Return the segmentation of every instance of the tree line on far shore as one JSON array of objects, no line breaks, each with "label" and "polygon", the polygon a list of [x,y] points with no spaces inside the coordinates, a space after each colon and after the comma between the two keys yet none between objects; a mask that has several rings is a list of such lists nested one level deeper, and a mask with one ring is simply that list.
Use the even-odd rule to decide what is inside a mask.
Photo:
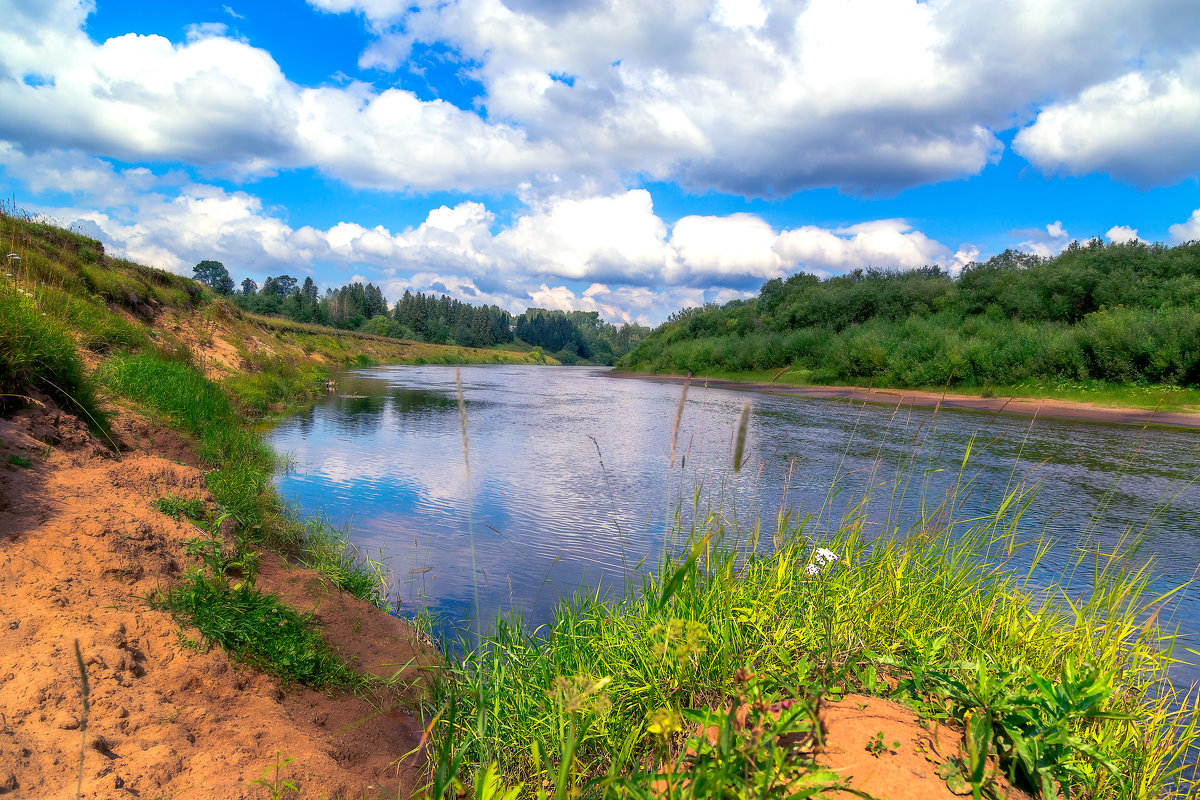
[{"label": "tree line on far shore", "polygon": [[221,262],[206,260],[194,266],[194,278],[243,309],[254,313],[286,317],[291,320],[400,339],[483,348],[514,344],[517,339],[565,363],[611,364],[634,348],[651,330],[633,323],[619,326],[604,322],[596,312],[570,312],[532,308],[517,316],[495,305],[472,305],[447,296],[407,292],[394,304],[390,304],[378,286],[357,282],[326,290],[323,295],[310,276],[301,283],[290,275],[266,277],[261,287],[250,277],[237,284]]},{"label": "tree line on far shore", "polygon": [[1106,244],[1096,238],[1086,244],[1074,243],[1051,259],[1009,250],[980,263],[969,264],[957,277],[935,266],[913,270],[861,269],[828,279],[804,273],[764,283],[757,297],[679,311],[633,349],[621,364],[631,368],[706,374],[794,369],[812,383],[867,383],[884,386],[965,386],[1012,385],[1027,380],[1165,384],[1200,387],[1200,241],[1170,247],[1136,241]]}]

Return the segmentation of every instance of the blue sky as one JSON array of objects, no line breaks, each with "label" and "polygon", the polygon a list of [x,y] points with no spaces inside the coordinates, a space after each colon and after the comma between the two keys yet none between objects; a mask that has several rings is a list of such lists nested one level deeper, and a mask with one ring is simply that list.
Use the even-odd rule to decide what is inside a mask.
[{"label": "blue sky", "polygon": [[1171,243],[1200,238],[1200,5],[1190,0],[1075,2],[1071,0],[661,0],[297,0],[149,3],[126,0],[0,0],[0,191],[23,207],[101,237],[110,251],[187,275],[200,259],[220,259],[236,278],[310,274],[322,288],[370,279],[394,299],[405,289],[447,291],[470,302],[598,310],[608,319],[656,323],[680,307],[744,296],[767,279],[805,270],[829,276],[861,266],[913,267],[937,263],[952,271],[1011,246],[1050,256],[1075,238],[1141,239]]}]

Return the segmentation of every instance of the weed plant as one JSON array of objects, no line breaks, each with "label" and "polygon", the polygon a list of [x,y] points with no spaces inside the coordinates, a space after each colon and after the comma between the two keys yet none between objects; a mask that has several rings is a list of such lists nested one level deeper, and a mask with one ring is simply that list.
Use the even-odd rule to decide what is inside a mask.
[{"label": "weed plant", "polygon": [[[922,508],[917,520],[882,537],[865,537],[865,497],[835,525],[782,512],[769,556],[760,549],[761,524],[741,531],[720,511],[705,512],[694,496],[691,519],[677,508],[671,543],[656,571],[640,575],[640,587],[620,599],[581,593],[559,602],[550,623],[530,631],[519,617],[499,619],[494,633],[461,645],[436,689],[430,792],[442,798],[488,776],[492,764],[501,787],[526,786],[534,796],[687,797],[807,796],[834,785],[799,753],[763,744],[811,732],[820,700],[852,691],[898,699],[923,716],[966,728],[969,752],[938,767],[949,784],[981,798],[995,792],[995,776],[983,766],[989,754],[1017,785],[1041,797],[1134,798],[1195,795],[1195,754],[1200,738],[1195,699],[1169,682],[1173,637],[1158,627],[1158,612],[1169,599],[1149,592],[1150,565],[1132,560],[1133,545],[1098,558],[1087,590],[1037,586],[1032,576],[1051,543],[1019,534],[1019,521],[1033,494],[1018,487],[986,517],[959,518],[960,490]],[[787,702],[797,706],[787,725],[733,726],[733,707],[780,708]],[[715,724],[728,757],[722,761],[696,732]]]},{"label": "weed plant", "polygon": [[185,550],[201,562],[188,569],[178,585],[150,595],[151,605],[170,610],[181,622],[195,627],[206,641],[219,645],[236,658],[274,675],[286,682],[297,682],[317,688],[362,688],[369,681],[329,648],[313,622],[282,603],[278,597],[258,591],[254,581],[259,553],[242,547],[229,554],[220,529],[224,516],[211,522],[207,537],[197,537],[185,543]]}]

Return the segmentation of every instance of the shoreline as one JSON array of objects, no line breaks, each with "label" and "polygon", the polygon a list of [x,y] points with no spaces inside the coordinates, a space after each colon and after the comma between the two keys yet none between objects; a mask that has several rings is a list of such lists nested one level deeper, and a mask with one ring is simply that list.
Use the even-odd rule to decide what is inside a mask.
[{"label": "shoreline", "polygon": [[[1200,412],[1159,411],[1126,407],[1112,407],[1083,402],[1048,398],[994,397],[922,390],[841,386],[802,386],[762,382],[692,377],[692,384],[770,394],[798,396],[813,399],[868,403],[884,406],[901,406],[997,413],[1069,421],[1099,422],[1116,424],[1200,429]],[[681,384],[688,378],[678,375],[656,374],[610,370],[604,374],[614,378],[651,380],[663,383]]]}]

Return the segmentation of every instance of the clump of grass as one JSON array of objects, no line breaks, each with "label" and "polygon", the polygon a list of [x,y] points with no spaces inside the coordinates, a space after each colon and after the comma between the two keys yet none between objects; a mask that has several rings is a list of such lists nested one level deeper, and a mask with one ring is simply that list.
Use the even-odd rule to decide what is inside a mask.
[{"label": "clump of grass", "polygon": [[303,516],[295,509],[287,508],[286,521],[279,537],[291,551],[297,553],[297,559],[302,565],[323,575],[336,587],[385,610],[395,610],[391,604],[393,587],[392,576],[383,559],[375,559],[357,549],[352,543],[347,529],[340,529],[321,515]]},{"label": "clump of grass", "polygon": [[97,406],[92,390],[84,376],[83,366],[70,335],[58,320],[44,314],[30,292],[19,288],[10,280],[0,277],[0,408],[11,407],[28,401],[26,394],[31,390],[49,395],[63,408],[89,422],[94,430],[103,430],[104,418]]},{"label": "clump of grass", "polygon": [[297,364],[281,357],[253,360],[249,371],[232,374],[222,380],[222,385],[237,401],[244,410],[263,415],[276,408],[316,396],[327,374],[323,367],[313,364]]},{"label": "clump of grass", "polygon": [[[974,750],[947,773],[978,796],[992,790],[994,777],[978,767],[990,753],[1018,785],[1049,798],[1057,788],[1092,798],[1157,797],[1197,775],[1190,756],[1200,741],[1194,702],[1176,691],[1167,678],[1173,637],[1159,629],[1155,612],[1165,600],[1148,592],[1150,572],[1121,553],[1106,554],[1087,591],[1070,593],[1059,585],[1040,589],[1031,578],[1047,542],[1021,540],[1017,523],[1032,494],[1020,489],[1001,502],[1001,512],[982,519],[956,520],[957,494],[928,506],[911,527],[869,540],[860,503],[836,526],[821,528],[815,520],[781,513],[772,555],[759,553],[759,528],[738,531],[723,513],[699,514],[678,536],[654,574],[643,574],[637,591],[617,599],[582,593],[559,603],[550,624],[531,632],[517,619],[504,619],[473,648],[462,643],[436,690],[434,793],[451,791],[494,762],[506,785],[553,786],[555,795],[605,787],[620,796],[643,797],[664,777],[663,757],[677,758],[689,745],[688,727],[681,725],[662,741],[663,720],[702,720],[745,699],[747,675],[766,696],[808,704],[850,691],[892,695],[926,714],[968,726]],[[554,694],[563,683],[600,687],[571,709]],[[741,784],[730,796],[758,796],[751,786]],[[688,787],[687,767],[671,778]]]},{"label": "clump of grass", "polygon": [[182,622],[196,628],[206,642],[219,645],[237,659],[275,675],[286,682],[297,682],[314,687],[359,688],[367,684],[368,679],[352,668],[329,648],[311,618],[302,616],[282,602],[277,596],[261,592],[255,585],[260,553],[241,543],[230,552],[222,536],[221,525],[227,517],[222,515],[210,523],[207,536],[191,538],[184,543],[185,552],[200,562],[187,570],[179,585],[153,593],[148,599],[153,606],[168,609]]},{"label": "clump of grass", "polygon": [[157,499],[156,506],[161,512],[177,519],[182,517],[197,521],[205,519],[204,503],[198,498],[185,498],[172,493]]},{"label": "clump of grass", "polygon": [[206,641],[219,645],[236,658],[274,675],[287,682],[296,682],[318,688],[358,688],[366,685],[367,680],[330,649],[311,620],[302,616],[281,602],[277,596],[262,593],[249,581],[230,582],[225,577],[203,569],[193,568],[186,573],[180,584],[151,598],[152,605],[170,610],[184,623],[195,627]]},{"label": "clump of grass", "polygon": [[10,454],[8,461],[9,464],[27,469],[32,467],[33,462],[30,458],[21,456],[16,454]]}]

